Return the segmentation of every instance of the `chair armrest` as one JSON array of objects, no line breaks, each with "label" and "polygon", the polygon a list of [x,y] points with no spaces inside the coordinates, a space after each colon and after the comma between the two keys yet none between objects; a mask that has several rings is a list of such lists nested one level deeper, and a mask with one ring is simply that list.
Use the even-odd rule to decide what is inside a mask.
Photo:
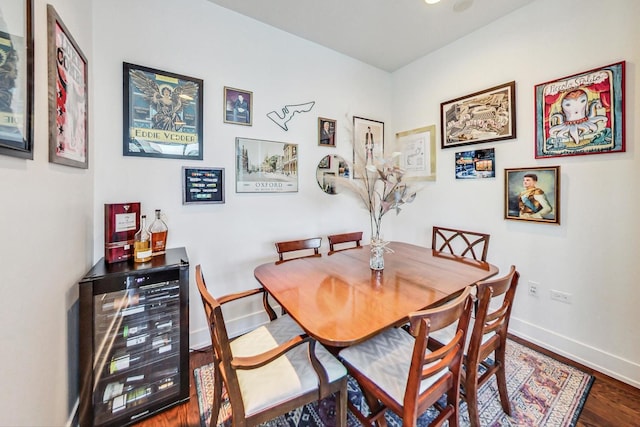
[{"label": "chair armrest", "polygon": [[292,349],[311,340],[310,336],[306,335],[299,335],[276,347],[265,352],[251,356],[235,357],[231,360],[231,365],[236,369],[242,369],[246,370],[259,368],[271,362]]},{"label": "chair armrest", "polygon": [[275,320],[277,317],[276,313],[270,305],[268,299],[268,295],[264,288],[254,288],[246,291],[230,294],[223,296],[217,299],[221,306],[229,302],[244,298],[250,296],[259,294],[263,294],[263,305],[271,321]]}]

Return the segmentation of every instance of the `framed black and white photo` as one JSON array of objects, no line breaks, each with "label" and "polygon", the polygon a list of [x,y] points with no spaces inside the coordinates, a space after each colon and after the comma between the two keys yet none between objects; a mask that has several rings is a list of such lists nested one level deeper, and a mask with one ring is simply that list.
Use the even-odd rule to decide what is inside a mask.
[{"label": "framed black and white photo", "polygon": [[298,191],[298,163],[297,159],[298,145],[289,143],[243,138],[237,137],[236,142],[236,193],[281,193]]},{"label": "framed black and white photo", "polygon": [[225,179],[224,168],[199,167],[192,167],[182,166],[182,204],[189,204],[225,203]]},{"label": "framed black and white photo", "polygon": [[124,62],[123,66],[124,88],[124,97],[123,156],[133,156],[199,160],[203,160],[203,80]]},{"label": "framed black and white photo", "polygon": [[33,5],[33,0],[3,0],[2,15],[0,22],[0,68],[6,72],[0,82],[0,154],[27,159],[33,159],[33,117],[34,83]]}]

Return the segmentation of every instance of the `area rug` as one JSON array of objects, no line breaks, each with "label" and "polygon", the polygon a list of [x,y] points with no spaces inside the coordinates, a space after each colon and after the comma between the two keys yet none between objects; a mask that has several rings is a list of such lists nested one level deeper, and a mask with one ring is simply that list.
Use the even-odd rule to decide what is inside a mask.
[{"label": "area rug", "polygon": [[[508,393],[512,404],[512,418],[503,413],[499,400],[495,377],[491,379],[480,388],[478,401],[481,425],[494,427],[503,426],[525,426],[574,427],[576,423],[593,382],[592,376],[513,341],[509,340],[506,351],[507,363],[506,368]],[[263,424],[264,427],[326,427],[335,425],[334,414],[335,402],[330,397],[317,403],[309,404]],[[194,370],[201,422],[201,427],[208,427],[211,414],[211,405],[213,398],[213,369],[210,364]],[[349,399],[357,407],[367,409],[363,397],[356,381],[349,377],[348,386]],[[225,399],[218,418],[218,425],[228,426],[231,412],[229,402]],[[436,411],[432,409],[421,416],[417,426],[426,426],[436,416]],[[466,403],[462,403],[460,410],[460,426],[470,426]],[[388,410],[385,416],[390,427],[401,426],[403,422]],[[361,426],[360,422],[349,411],[348,416],[348,426],[352,427]]]}]

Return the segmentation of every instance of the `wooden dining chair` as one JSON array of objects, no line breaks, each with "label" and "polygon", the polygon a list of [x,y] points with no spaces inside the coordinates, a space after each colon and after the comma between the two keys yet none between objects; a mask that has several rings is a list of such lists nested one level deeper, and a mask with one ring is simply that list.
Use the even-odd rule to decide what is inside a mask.
[{"label": "wooden dining chair", "polygon": [[[313,237],[315,238],[310,238],[298,240],[276,242],[275,246],[279,256],[279,259],[276,263],[278,264],[293,259],[309,257],[320,257],[319,249],[321,245],[322,237]],[[298,252],[296,255],[285,259],[284,253]],[[298,253],[300,251],[304,251],[302,255]]]},{"label": "wooden dining chair", "polygon": [[[328,237],[329,245],[330,249],[328,253],[330,255],[333,253],[343,250],[362,247],[360,243],[362,239],[363,232],[354,232],[338,234],[329,235]],[[335,245],[347,244],[345,243],[355,243],[355,246],[343,247],[340,249],[335,249]]]},{"label": "wooden dining chair", "polygon": [[249,296],[264,293],[264,289],[254,289],[218,298],[212,297],[206,286],[201,267],[196,265],[196,280],[206,314],[213,350],[214,380],[214,400],[212,406],[210,427],[216,427],[223,396],[223,385],[227,392],[231,408],[232,426],[252,426],[265,422],[306,404],[335,394],[336,404],[336,426],[346,426],[347,396],[347,379],[345,367],[321,345],[310,337],[288,316],[279,317],[231,341],[228,337],[221,306]]},{"label": "wooden dining chair", "polygon": [[436,226],[432,227],[432,249],[441,252],[445,252],[464,257],[470,257],[477,261],[486,261],[490,236],[489,234],[482,233],[478,232],[461,230]]},{"label": "wooden dining chair", "polygon": [[[501,278],[477,282],[477,292],[479,305],[474,320],[472,317],[465,347],[464,368],[462,375],[462,396],[467,402],[471,426],[475,427],[480,426],[477,398],[478,388],[495,374],[502,408],[507,415],[511,415],[511,408],[507,392],[505,366],[505,353],[509,320],[519,278],[519,274],[516,270],[515,266],[511,266],[508,274]],[[450,340],[455,331],[449,328],[431,334],[430,348],[434,349],[439,347]],[[493,353],[493,362],[487,358]],[[482,365],[483,373],[479,375],[479,369]],[[491,307],[493,301],[495,307]]]},{"label": "wooden dining chair", "polygon": [[[450,426],[457,427],[459,418],[460,380],[464,345],[471,312],[472,302],[469,287],[461,295],[447,304],[436,308],[409,313],[411,335],[401,328],[390,328],[364,342],[341,350],[339,354],[349,373],[359,384],[370,410],[368,415],[364,415],[349,402],[349,408],[364,425],[371,425],[383,417],[386,410],[391,410],[401,418],[404,426],[414,427],[419,416],[432,406],[438,410],[438,414],[430,425],[438,426],[448,420]],[[453,339],[437,350],[432,352],[427,349],[428,338],[432,331],[451,325],[455,325],[456,332]],[[444,407],[437,402],[446,393],[446,402]]]}]

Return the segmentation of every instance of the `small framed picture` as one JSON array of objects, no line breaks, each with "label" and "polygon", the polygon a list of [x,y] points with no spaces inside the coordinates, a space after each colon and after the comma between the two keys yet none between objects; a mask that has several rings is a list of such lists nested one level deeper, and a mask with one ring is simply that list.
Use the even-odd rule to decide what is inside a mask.
[{"label": "small framed picture", "polygon": [[353,164],[354,174],[354,178],[361,178],[367,165],[373,164],[376,159],[382,159],[384,155],[384,123],[379,121],[358,117],[353,117],[353,141],[354,159]]},{"label": "small framed picture", "polygon": [[547,167],[537,167],[505,169],[505,219],[539,222],[544,223],[560,224],[560,166],[551,166]]},{"label": "small framed picture", "polygon": [[52,5],[47,5],[48,29],[48,53],[49,63],[48,67],[49,135],[49,161],[55,163],[73,167],[88,169],[88,64],[85,56],[64,24]]},{"label": "small framed picture", "polygon": [[455,175],[456,179],[470,179],[493,178],[495,177],[495,148],[490,148],[488,149],[464,151],[455,153]]},{"label": "small framed picture", "polygon": [[535,158],[546,158],[579,155],[625,152],[624,124],[625,120],[624,101],[624,79],[625,63],[624,61],[559,79],[535,85],[536,141]]},{"label": "small framed picture", "polygon": [[203,160],[203,80],[124,62],[123,67],[124,88],[123,155],[132,156],[198,160]]},{"label": "small framed picture", "polygon": [[253,100],[253,93],[249,91],[228,87],[224,87],[224,122],[228,123],[248,126],[252,126]]},{"label": "small framed picture", "polygon": [[441,121],[441,148],[445,148],[486,142],[512,139],[516,138],[516,120],[515,81],[500,85],[441,103],[440,111]]},{"label": "small framed picture", "polygon": [[298,192],[298,144],[252,139],[236,137],[236,193],[277,193]]},{"label": "small framed picture", "polygon": [[213,203],[225,203],[225,187],[224,168],[196,167],[190,167],[182,166],[182,179],[183,183],[182,188],[182,204],[188,204]]},{"label": "small framed picture", "polygon": [[335,147],[336,145],[336,120],[319,117],[318,120],[318,146]]}]

